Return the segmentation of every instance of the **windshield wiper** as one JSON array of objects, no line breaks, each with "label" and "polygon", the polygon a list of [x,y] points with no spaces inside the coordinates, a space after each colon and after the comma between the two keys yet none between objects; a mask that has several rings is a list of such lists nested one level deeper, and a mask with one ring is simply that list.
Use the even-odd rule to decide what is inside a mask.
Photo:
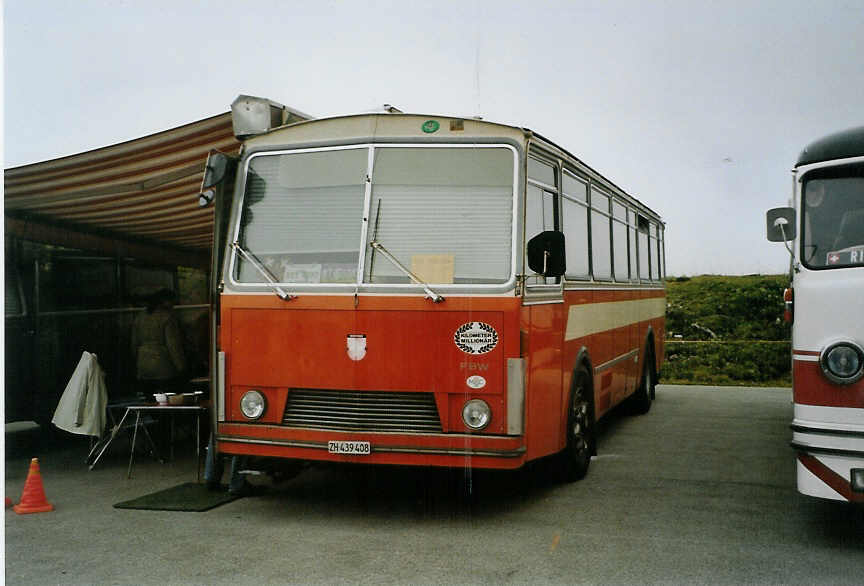
[{"label": "windshield wiper", "polygon": [[445,301],[444,297],[438,294],[431,289],[428,284],[413,273],[398,261],[385,247],[375,240],[371,240],[370,245],[373,249],[378,251],[394,265],[412,280],[423,287],[427,297],[435,303],[439,303]]},{"label": "windshield wiper", "polygon": [[278,297],[286,301],[289,301],[296,298],[296,295],[292,295],[286,292],[278,285],[275,277],[265,265],[252,253],[240,246],[239,242],[235,241],[231,246],[235,250],[257,270],[267,281],[267,283]]}]

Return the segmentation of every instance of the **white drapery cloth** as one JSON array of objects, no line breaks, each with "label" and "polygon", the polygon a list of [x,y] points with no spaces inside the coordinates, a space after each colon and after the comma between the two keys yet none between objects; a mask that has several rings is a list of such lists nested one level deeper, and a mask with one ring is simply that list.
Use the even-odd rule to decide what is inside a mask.
[{"label": "white drapery cloth", "polygon": [[104,372],[98,363],[97,355],[84,351],[78,364],[60,399],[53,418],[52,423],[61,429],[76,434],[101,437],[105,426],[107,398]]}]

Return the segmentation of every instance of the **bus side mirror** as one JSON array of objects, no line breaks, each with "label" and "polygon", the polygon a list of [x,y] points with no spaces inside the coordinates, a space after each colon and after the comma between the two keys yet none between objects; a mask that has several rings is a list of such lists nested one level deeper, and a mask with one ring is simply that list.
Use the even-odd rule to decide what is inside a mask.
[{"label": "bus side mirror", "polygon": [[202,182],[202,190],[213,187],[222,181],[226,174],[229,164],[229,155],[216,151],[209,153],[205,167],[204,176]]},{"label": "bus side mirror", "polygon": [[531,238],[527,245],[528,267],[537,274],[547,277],[558,277],[563,275],[566,269],[565,254],[565,239],[563,233],[556,231],[544,231]]},{"label": "bus side mirror", "polygon": [[226,154],[216,151],[211,151],[208,156],[205,166],[199,197],[199,207],[206,207],[212,202],[215,196],[215,192],[214,188],[225,179],[226,175],[234,160]]},{"label": "bus side mirror", "polygon": [[766,217],[767,239],[772,242],[786,242],[791,241],[796,237],[795,222],[795,210],[790,207],[784,207],[767,210]]}]

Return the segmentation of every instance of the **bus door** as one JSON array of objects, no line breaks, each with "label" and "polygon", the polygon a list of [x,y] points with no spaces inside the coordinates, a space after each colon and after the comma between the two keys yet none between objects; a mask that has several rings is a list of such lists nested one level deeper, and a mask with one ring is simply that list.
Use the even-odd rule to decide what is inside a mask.
[{"label": "bus door", "polygon": [[[527,331],[528,345],[523,351],[527,360],[526,433],[528,439],[529,459],[558,451],[563,441],[563,425],[553,425],[563,419],[564,405],[567,399],[563,383],[564,373],[562,368],[563,340],[566,316],[563,298],[563,277],[544,276],[529,268],[526,263],[526,272],[523,315],[521,329]],[[529,156],[525,209],[525,243],[542,234],[560,231],[560,217],[558,193],[558,165]]]}]

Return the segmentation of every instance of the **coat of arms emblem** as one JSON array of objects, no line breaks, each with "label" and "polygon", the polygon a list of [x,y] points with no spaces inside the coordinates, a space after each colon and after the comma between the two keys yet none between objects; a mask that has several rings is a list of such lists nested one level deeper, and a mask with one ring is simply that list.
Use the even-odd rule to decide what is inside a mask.
[{"label": "coat of arms emblem", "polygon": [[347,334],[347,351],[349,358],[355,361],[362,360],[366,354],[366,336],[363,334]]}]

